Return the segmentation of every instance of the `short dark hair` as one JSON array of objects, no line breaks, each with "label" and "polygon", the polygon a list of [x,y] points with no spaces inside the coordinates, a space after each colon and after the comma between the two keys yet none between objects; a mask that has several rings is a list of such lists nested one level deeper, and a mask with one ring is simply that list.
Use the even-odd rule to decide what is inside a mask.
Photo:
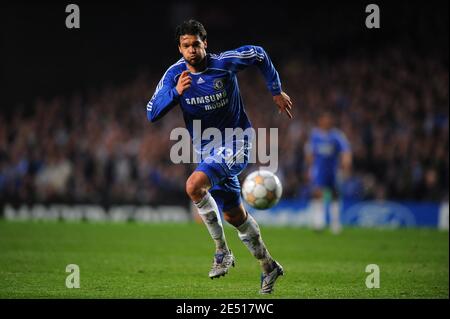
[{"label": "short dark hair", "polygon": [[180,43],[180,36],[185,35],[198,35],[202,41],[205,41],[207,37],[207,33],[203,25],[198,21],[193,19],[190,19],[183,22],[179,25],[176,28],[175,34],[175,38],[177,45]]}]

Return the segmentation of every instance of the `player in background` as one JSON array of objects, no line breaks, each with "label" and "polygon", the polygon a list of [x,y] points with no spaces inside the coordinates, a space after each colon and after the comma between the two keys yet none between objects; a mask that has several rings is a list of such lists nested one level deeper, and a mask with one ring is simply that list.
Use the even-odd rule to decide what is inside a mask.
[{"label": "player in background", "polygon": [[312,185],[312,196],[315,200],[311,204],[311,208],[313,212],[313,226],[317,231],[325,227],[324,221],[326,221],[326,205],[330,204],[330,224],[332,232],[336,234],[341,232],[340,213],[340,206],[338,202],[338,193],[337,182],[348,178],[350,174],[352,163],[352,155],[349,143],[343,132],[334,127],[334,122],[333,115],[329,112],[322,112],[318,119],[318,127],[312,128],[309,139],[305,146],[306,161],[307,167],[307,177]]},{"label": "player in background", "polygon": [[[206,53],[207,45],[207,34],[202,24],[192,19],[182,23],[176,30],[176,39],[182,58],[167,69],[158,85],[154,94],[147,106],[147,117],[152,122],[158,120],[179,103],[181,108],[186,126],[190,133],[196,152],[205,156],[186,182],[186,192],[197,208],[202,219],[215,243],[216,250],[209,278],[215,278],[225,275],[234,263],[234,257],[225,238],[220,212],[223,212],[224,219],[236,228],[240,239],[258,261],[262,269],[260,293],[272,293],[276,279],[284,273],[280,264],[273,259],[262,240],[260,229],[256,221],[244,208],[241,201],[240,183],[237,177],[247,165],[249,153],[249,145],[243,136],[231,141],[223,141],[209,150],[204,149],[211,140],[202,140],[203,131],[208,128],[218,128],[224,137],[226,128],[240,128],[244,130],[252,126],[245,112],[237,81],[237,72],[253,65],[260,70],[266,81],[267,86],[280,113],[284,112],[291,118],[292,101],[282,90],[279,76],[265,50],[258,46],[249,45],[217,54]],[[196,130],[193,130],[194,120],[201,120],[201,136],[195,136]],[[200,140],[201,148],[195,147]]]}]

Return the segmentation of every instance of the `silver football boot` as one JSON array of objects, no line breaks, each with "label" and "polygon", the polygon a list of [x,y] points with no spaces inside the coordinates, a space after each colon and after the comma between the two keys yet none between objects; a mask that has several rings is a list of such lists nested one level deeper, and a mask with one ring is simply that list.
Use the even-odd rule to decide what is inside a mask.
[{"label": "silver football boot", "polygon": [[231,266],[235,267],[235,262],[234,257],[230,249],[229,251],[225,251],[221,252],[215,254],[212,267],[209,273],[209,277],[212,279],[217,278],[221,276],[225,276],[228,272],[228,271]]},{"label": "silver football boot", "polygon": [[274,261],[274,268],[270,273],[266,274],[262,273],[261,276],[261,285],[260,294],[269,294],[273,292],[275,283],[279,276],[280,276],[284,275],[284,271],[282,267],[278,262]]}]

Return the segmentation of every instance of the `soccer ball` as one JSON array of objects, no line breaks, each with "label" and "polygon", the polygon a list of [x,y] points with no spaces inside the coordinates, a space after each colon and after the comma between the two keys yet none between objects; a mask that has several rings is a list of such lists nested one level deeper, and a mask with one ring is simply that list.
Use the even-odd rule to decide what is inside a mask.
[{"label": "soccer ball", "polygon": [[254,208],[262,210],[270,208],[277,204],[282,194],[282,186],[278,177],[270,171],[264,170],[258,170],[248,175],[244,181],[242,188],[242,194],[245,201]]}]

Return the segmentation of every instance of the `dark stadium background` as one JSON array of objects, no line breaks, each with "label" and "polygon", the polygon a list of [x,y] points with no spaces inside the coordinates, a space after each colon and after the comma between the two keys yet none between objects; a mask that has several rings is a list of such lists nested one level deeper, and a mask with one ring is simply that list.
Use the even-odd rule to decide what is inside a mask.
[{"label": "dark stadium background", "polygon": [[319,61],[323,58],[337,58],[356,51],[364,55],[375,54],[384,47],[395,45],[423,55],[436,55],[448,63],[448,16],[441,14],[448,11],[448,1],[433,1],[427,2],[402,0],[404,1],[374,1],[381,6],[381,29],[364,29],[365,7],[371,1],[358,1],[282,2],[278,5],[272,2],[256,2],[248,1],[225,3],[213,2],[165,1],[164,3],[147,1],[116,2],[98,1],[76,1],[81,7],[81,30],[66,30],[64,23],[66,17],[65,8],[70,2],[26,2],[2,3],[1,15],[3,76],[5,81],[3,103],[16,106],[23,103],[28,104],[38,96],[53,97],[56,93],[68,94],[107,82],[127,82],[139,68],[149,69],[159,74],[178,57],[173,35],[175,26],[186,17],[194,17],[204,22],[209,34],[209,46],[211,52],[231,49],[246,43],[258,43],[268,48],[274,61],[281,65],[285,56],[300,54]]},{"label": "dark stadium background", "polygon": [[[282,176],[287,198],[307,196],[302,179],[302,149],[305,139],[304,132],[296,134],[298,127],[312,125],[313,117],[307,114],[315,97],[307,100],[308,88],[328,91],[340,95],[338,80],[348,81],[359,67],[365,80],[361,88],[372,90],[375,97],[363,102],[362,110],[376,110],[369,114],[354,113],[361,117],[358,128],[351,136],[351,142],[358,138],[363,142],[361,160],[355,159],[356,188],[365,180],[371,189],[366,193],[356,195],[362,198],[386,197],[391,199],[442,201],[448,197],[448,1],[382,1],[260,2],[188,2],[184,1],[144,2],[101,2],[75,1],[81,9],[81,29],[65,29],[65,6],[71,2],[18,2],[1,4],[0,19],[2,38],[1,52],[2,82],[0,125],[0,202],[71,201],[91,202],[188,203],[183,191],[185,178],[192,168],[187,166],[175,172],[174,166],[167,161],[168,153],[152,155],[147,149],[147,156],[159,159],[147,175],[142,176],[135,158],[127,158],[129,170],[127,178],[130,194],[125,195],[114,173],[121,156],[107,155],[104,164],[76,146],[68,150],[64,141],[79,137],[72,134],[89,109],[96,108],[95,118],[101,130],[109,126],[106,122],[113,118],[124,131],[157,147],[169,144],[169,138],[156,146],[149,135],[170,130],[173,124],[182,125],[174,116],[153,127],[146,122],[145,105],[165,69],[179,58],[173,35],[174,27],[185,18],[193,17],[203,22],[207,29],[210,53],[231,49],[244,44],[256,44],[265,47],[279,70],[286,90],[295,101],[295,121],[288,127],[283,118],[277,120],[281,130],[288,131],[295,147],[281,145]],[[373,145],[377,132],[391,132],[403,115],[412,117],[412,122],[406,121],[406,141],[425,152],[414,161],[408,152],[380,159]],[[273,124],[256,114],[259,108],[267,109],[267,115],[273,117],[275,109],[258,73],[250,70],[241,76],[241,87],[250,117],[260,126]],[[70,162],[73,170],[62,192],[53,189],[41,195],[35,183],[39,170],[51,157],[58,161],[63,156]],[[31,122],[26,134],[33,135],[33,128],[43,125],[46,131],[45,138],[32,146],[19,146],[20,128],[26,118]],[[365,7],[372,2],[379,4],[381,11],[381,29],[367,29],[364,24],[366,16]],[[334,105],[321,101],[317,107],[335,107],[338,115],[348,113],[348,96],[329,96]],[[407,108],[408,99],[422,99],[422,88],[431,87],[431,107]],[[393,74],[395,79],[405,83],[385,100],[377,96],[377,90],[389,89]],[[80,135],[88,143],[97,143],[91,135]],[[420,126],[427,123],[431,126],[427,134]],[[84,187],[86,192],[77,195],[73,192]],[[394,133],[384,137],[387,146]],[[398,93],[399,102],[388,100]],[[350,61],[363,61],[355,67]],[[379,105],[387,100],[388,108]],[[410,179],[417,176],[416,184]],[[109,138],[115,140],[114,131]],[[80,116],[73,118],[73,111]],[[58,132],[62,134],[59,144]]]}]

